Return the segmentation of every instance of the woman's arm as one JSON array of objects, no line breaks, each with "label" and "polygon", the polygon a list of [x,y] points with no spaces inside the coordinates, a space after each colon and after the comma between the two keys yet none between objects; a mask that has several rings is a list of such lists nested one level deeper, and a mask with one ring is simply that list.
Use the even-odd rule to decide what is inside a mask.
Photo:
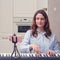
[{"label": "woman's arm", "polygon": [[58,42],[56,35],[51,35],[53,36],[52,43],[49,50],[46,51],[46,54],[49,55],[54,55],[55,53],[59,53],[59,49]]},{"label": "woman's arm", "polygon": [[58,41],[56,35],[54,37],[54,44],[53,42],[54,46],[53,44],[53,50],[57,53],[59,53],[59,48]]},{"label": "woman's arm", "polygon": [[30,45],[30,41],[31,31],[29,29],[25,34],[24,38],[21,43],[20,46],[20,51],[24,53],[29,53],[31,51],[29,49]]}]

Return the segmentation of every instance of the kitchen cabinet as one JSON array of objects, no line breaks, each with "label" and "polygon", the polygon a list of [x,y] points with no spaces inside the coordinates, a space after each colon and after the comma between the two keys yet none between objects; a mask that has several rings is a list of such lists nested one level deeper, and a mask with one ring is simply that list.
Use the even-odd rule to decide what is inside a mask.
[{"label": "kitchen cabinet", "polygon": [[13,1],[11,0],[0,0],[0,34],[3,34],[8,33],[6,34],[11,33],[12,33],[12,26],[13,22],[12,24],[13,19],[12,21],[13,17],[13,12],[12,8],[13,6],[12,5]]},{"label": "kitchen cabinet", "polygon": [[29,17],[33,15],[33,14],[36,10],[36,1],[38,0],[14,0],[14,17]]},{"label": "kitchen cabinet", "polygon": [[11,42],[9,40],[9,35],[13,33],[13,27],[12,29],[13,25],[13,0],[0,0],[0,53],[11,53],[12,49],[13,51],[13,46]]},{"label": "kitchen cabinet", "polygon": [[47,8],[47,5],[48,1],[46,0],[14,0],[14,17],[32,17],[34,14],[36,10],[44,8]]},{"label": "kitchen cabinet", "polygon": [[48,0],[37,0],[37,9],[42,9],[47,8],[48,10]]}]

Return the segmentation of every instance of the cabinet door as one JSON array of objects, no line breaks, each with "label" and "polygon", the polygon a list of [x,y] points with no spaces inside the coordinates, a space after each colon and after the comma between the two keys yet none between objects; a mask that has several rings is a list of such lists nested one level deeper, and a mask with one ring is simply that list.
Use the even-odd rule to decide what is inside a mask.
[{"label": "cabinet door", "polygon": [[48,8],[48,0],[37,0],[37,9],[41,9]]},{"label": "cabinet door", "polygon": [[32,17],[35,11],[36,11],[37,6],[36,3],[37,5],[36,1],[38,0],[14,0],[14,17]]},{"label": "cabinet door", "polygon": [[0,0],[0,33],[8,33],[12,32],[12,0]]},{"label": "cabinet door", "polygon": [[0,53],[12,53],[10,52],[14,49],[12,49],[13,47],[12,43],[8,40],[10,39],[8,38],[10,33],[12,33],[12,0],[0,0]]}]

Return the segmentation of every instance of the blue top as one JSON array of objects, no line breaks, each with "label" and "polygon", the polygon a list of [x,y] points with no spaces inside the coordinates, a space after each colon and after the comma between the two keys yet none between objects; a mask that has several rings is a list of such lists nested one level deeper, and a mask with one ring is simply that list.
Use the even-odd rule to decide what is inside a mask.
[{"label": "blue top", "polygon": [[[56,52],[60,51],[58,50],[58,46],[57,39],[55,34],[53,34],[47,38],[46,36],[45,38],[45,34],[44,36],[45,32],[42,33],[37,29],[38,36],[36,38],[32,35],[31,34],[31,30],[28,30],[25,35],[23,41],[22,39],[22,43],[20,45],[20,51],[24,53],[30,53],[30,52],[29,48],[30,44],[35,44],[39,46],[41,50],[42,53],[44,53],[48,50],[51,49],[49,50],[54,50]],[[34,52],[33,50],[32,52]]]}]

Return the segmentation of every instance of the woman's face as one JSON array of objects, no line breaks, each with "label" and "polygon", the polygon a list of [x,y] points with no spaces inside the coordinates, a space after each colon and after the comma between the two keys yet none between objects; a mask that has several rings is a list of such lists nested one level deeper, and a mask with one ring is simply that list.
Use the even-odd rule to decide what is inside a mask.
[{"label": "woman's face", "polygon": [[45,24],[45,19],[43,15],[39,13],[36,15],[36,24],[38,27],[39,28],[43,28]]}]

